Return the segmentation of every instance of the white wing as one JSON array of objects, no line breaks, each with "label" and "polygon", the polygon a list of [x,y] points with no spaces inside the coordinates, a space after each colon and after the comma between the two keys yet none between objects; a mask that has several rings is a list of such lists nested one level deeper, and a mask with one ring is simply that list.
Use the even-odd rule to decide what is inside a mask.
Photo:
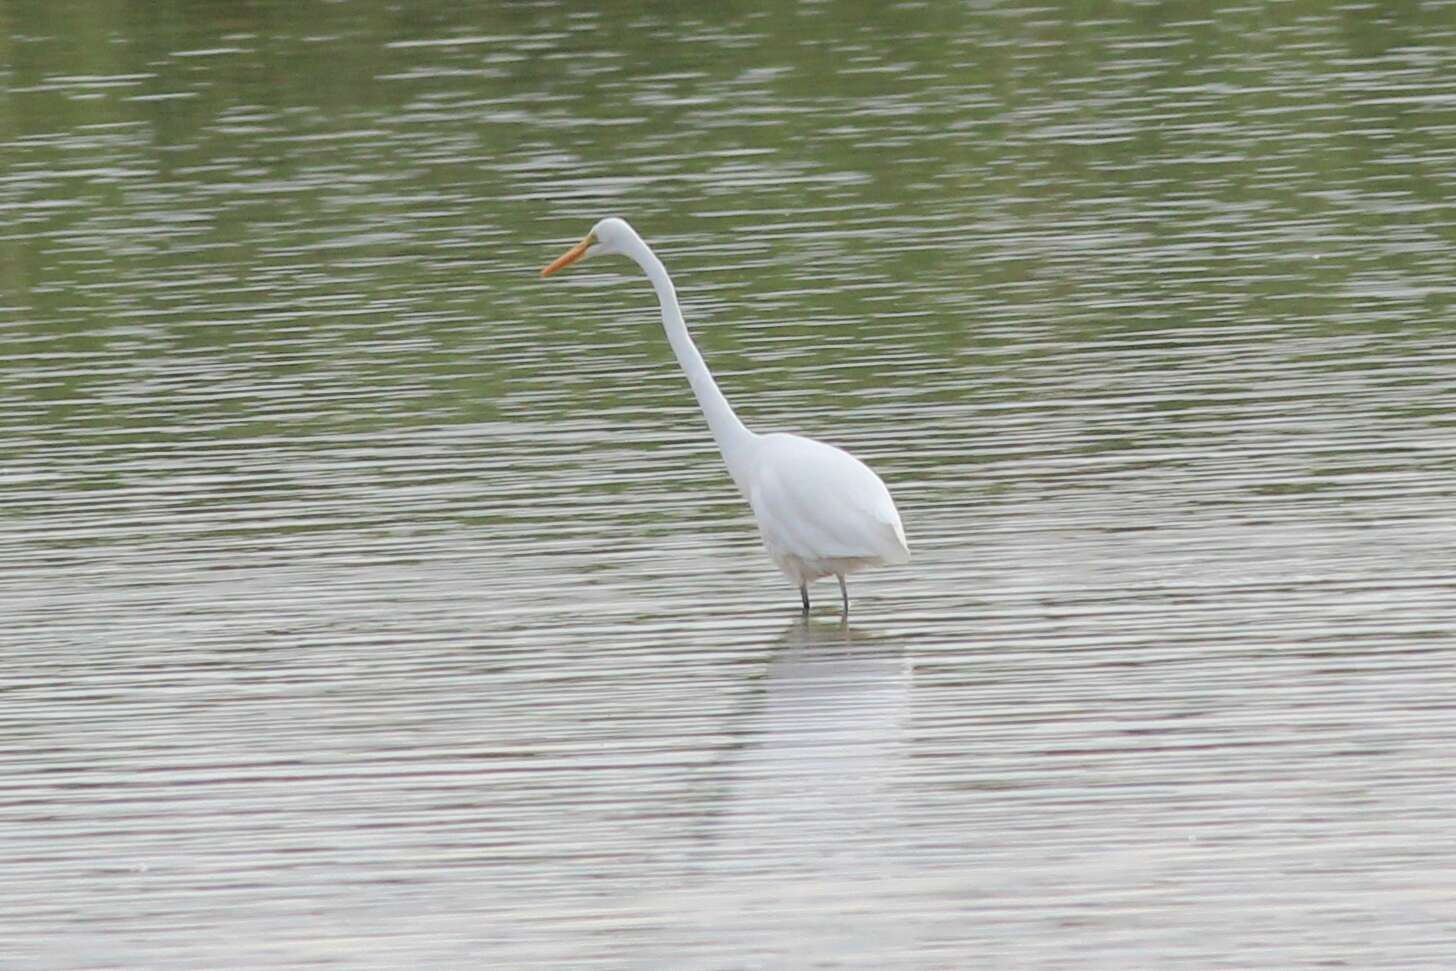
[{"label": "white wing", "polygon": [[744,488],[767,545],[807,561],[833,558],[866,559],[895,564],[909,562],[909,553],[901,521],[887,488],[875,473],[848,453],[824,443],[793,435],[775,434],[761,437]]}]

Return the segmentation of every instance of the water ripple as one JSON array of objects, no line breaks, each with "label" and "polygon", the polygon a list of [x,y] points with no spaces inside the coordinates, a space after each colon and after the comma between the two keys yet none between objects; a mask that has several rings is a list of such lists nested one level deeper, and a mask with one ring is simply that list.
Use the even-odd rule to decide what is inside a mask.
[{"label": "water ripple", "polygon": [[[548,6],[490,11],[319,10],[270,19],[269,6],[78,26],[37,5],[10,24],[1,175],[0,590],[0,856],[7,967],[897,967],[1449,967],[1450,945],[1453,573],[1450,305],[1451,3],[1388,11],[1241,8],[1175,23],[1153,10],[919,6],[609,16]],[[769,565],[661,335],[651,291],[628,265],[602,262],[542,284],[535,271],[606,212],[628,214],[666,259],[704,352],[749,424],[822,436],[870,459],[897,495],[916,562],[855,577],[853,623],[841,627],[827,591],[810,620]]]}]

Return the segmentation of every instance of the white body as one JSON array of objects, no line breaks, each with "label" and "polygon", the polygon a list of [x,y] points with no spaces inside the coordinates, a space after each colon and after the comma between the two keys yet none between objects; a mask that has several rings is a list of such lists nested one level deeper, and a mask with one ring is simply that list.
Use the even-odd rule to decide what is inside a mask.
[{"label": "white body", "polygon": [[787,434],[756,435],[746,454],[743,473],[733,475],[754,511],[765,547],[776,565],[796,584],[805,584],[829,575],[843,576],[870,565],[908,563],[910,556],[900,517],[886,486],[872,470],[843,450],[811,439]]},{"label": "white body", "polygon": [[772,560],[799,588],[808,609],[807,584],[825,576],[838,576],[843,590],[844,576],[869,565],[908,563],[910,554],[896,506],[882,480],[858,459],[833,446],[792,434],[755,434],[741,423],[714,381],[685,326],[671,280],[659,259],[624,220],[604,218],[582,242],[542,272],[546,276],[587,255],[614,253],[630,257],[643,268],[659,297],[666,335],[699,403],[731,475],[755,513],[762,538]]}]

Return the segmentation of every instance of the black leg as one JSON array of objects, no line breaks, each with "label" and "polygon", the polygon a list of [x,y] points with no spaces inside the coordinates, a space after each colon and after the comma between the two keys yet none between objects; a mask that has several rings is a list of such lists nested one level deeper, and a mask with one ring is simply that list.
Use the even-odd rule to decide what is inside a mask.
[{"label": "black leg", "polygon": [[802,608],[806,614],[810,609],[810,602],[807,590],[807,585],[802,582],[799,588],[801,594]]},{"label": "black leg", "polygon": [[847,620],[849,613],[849,600],[845,578],[842,574],[836,574],[841,589],[843,608],[843,617]]}]

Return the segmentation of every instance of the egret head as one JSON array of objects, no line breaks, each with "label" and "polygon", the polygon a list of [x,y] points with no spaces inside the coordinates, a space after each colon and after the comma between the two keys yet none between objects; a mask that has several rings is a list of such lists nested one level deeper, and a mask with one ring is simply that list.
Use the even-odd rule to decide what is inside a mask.
[{"label": "egret head", "polygon": [[624,220],[614,217],[609,217],[599,221],[585,238],[542,270],[541,277],[547,277],[588,256],[622,254],[630,241],[636,238],[635,232]]}]

